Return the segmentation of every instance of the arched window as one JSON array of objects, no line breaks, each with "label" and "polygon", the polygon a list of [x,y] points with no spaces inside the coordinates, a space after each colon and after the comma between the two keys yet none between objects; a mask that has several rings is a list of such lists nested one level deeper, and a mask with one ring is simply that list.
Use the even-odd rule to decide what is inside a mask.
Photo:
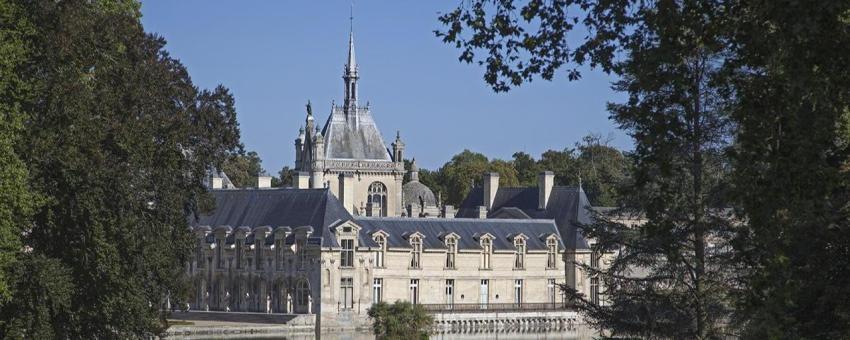
[{"label": "arched window", "polygon": [[410,268],[420,268],[420,262],[422,250],[422,239],[418,236],[413,236],[409,239],[412,247]]},{"label": "arched window", "polygon": [[377,181],[370,184],[368,191],[367,201],[370,205],[379,207],[378,216],[387,216],[387,190],[386,186],[382,183]]},{"label": "arched window", "polygon": [[516,248],[515,267],[517,269],[524,269],[524,260],[526,251],[526,247],[525,238],[517,237],[514,242]]},{"label": "arched window", "polygon": [[378,251],[374,253],[375,257],[374,259],[375,267],[380,268],[384,268],[384,262],[386,247],[386,238],[382,235],[377,235],[374,240],[378,245]]},{"label": "arched window", "polygon": [[457,239],[454,237],[447,237],[446,240],[447,253],[446,262],[446,268],[451,269],[455,269],[455,262],[457,250]]},{"label": "arched window", "polygon": [[557,249],[558,251],[557,238],[552,237],[547,240],[547,268],[553,268],[551,269],[557,268]]},{"label": "arched window", "polygon": [[481,238],[482,255],[481,268],[484,269],[490,269],[490,263],[492,251],[492,240],[488,237]]}]

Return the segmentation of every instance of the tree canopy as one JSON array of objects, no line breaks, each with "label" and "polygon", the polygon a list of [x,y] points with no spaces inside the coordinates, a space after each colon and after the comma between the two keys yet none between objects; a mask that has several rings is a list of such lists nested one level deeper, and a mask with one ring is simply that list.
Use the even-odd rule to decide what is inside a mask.
[{"label": "tree canopy", "polygon": [[[128,338],[160,333],[165,325],[161,305],[169,292],[177,292],[184,262],[192,247],[186,216],[194,213],[207,192],[204,182],[208,169],[221,167],[221,160],[238,149],[239,135],[232,95],[225,87],[201,91],[194,86],[185,68],[164,49],[165,39],[145,33],[140,22],[139,2],[126,0],[49,2],[0,0],[0,73],[0,109],[5,111],[0,123],[1,177],[0,237],[4,243],[1,257],[6,264],[12,252],[19,261],[4,271],[5,286],[14,298],[2,305],[3,324],[0,334],[15,338]],[[24,235],[18,242],[8,235]]]}]

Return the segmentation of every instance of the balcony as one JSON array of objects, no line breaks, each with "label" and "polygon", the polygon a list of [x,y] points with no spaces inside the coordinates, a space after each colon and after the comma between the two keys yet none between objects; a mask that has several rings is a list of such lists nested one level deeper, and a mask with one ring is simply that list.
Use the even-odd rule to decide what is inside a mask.
[{"label": "balcony", "polygon": [[553,303],[490,303],[486,304],[472,303],[438,304],[420,304],[428,312],[433,314],[450,313],[471,313],[524,312],[571,310],[571,304],[563,302],[555,302]]}]

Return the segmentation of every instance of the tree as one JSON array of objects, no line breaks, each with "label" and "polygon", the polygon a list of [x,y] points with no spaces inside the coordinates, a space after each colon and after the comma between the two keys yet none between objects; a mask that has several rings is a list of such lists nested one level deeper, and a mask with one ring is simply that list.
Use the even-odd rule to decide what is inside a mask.
[{"label": "tree", "polygon": [[1,0],[0,5],[0,307],[12,300],[12,281],[6,273],[14,268],[23,245],[21,236],[28,224],[35,205],[36,196],[31,191],[28,183],[29,175],[26,166],[18,155],[14,147],[23,137],[23,126],[27,113],[22,111],[21,104],[29,94],[31,84],[19,74],[29,54],[25,39],[34,34],[32,24],[26,20],[21,7],[9,1]]},{"label": "tree", "polygon": [[537,177],[540,171],[537,163],[532,156],[524,152],[517,152],[512,155],[513,159],[513,164],[517,172],[517,176],[520,186],[534,186],[537,182]]},{"label": "tree", "polygon": [[[440,168],[437,178],[442,184],[437,186],[441,189],[445,189],[447,194],[445,203],[457,206],[466,197],[473,186],[474,181],[480,183],[481,178],[485,172],[496,172],[500,174],[500,185],[505,186],[514,186],[518,185],[517,172],[511,163],[501,160],[495,159],[490,161],[485,155],[467,150],[464,151],[452,157],[452,159]],[[429,185],[428,182],[423,181],[424,184]]]},{"label": "tree", "polygon": [[20,101],[20,112],[27,113],[20,139],[14,139],[14,150],[29,172],[28,187],[44,200],[34,211],[23,242],[28,253],[19,254],[24,264],[13,267],[15,302],[2,307],[3,320],[12,320],[0,330],[0,334],[25,338],[135,338],[162,332],[166,315],[159,309],[170,292],[179,292],[179,279],[194,243],[188,231],[187,216],[195,212],[201,199],[209,196],[203,181],[210,168],[221,168],[221,159],[238,149],[239,136],[232,96],[225,87],[199,91],[192,83],[185,68],[164,50],[165,39],[145,33],[139,20],[139,2],[118,0],[112,1],[14,2],[21,10],[14,17],[33,24],[33,35],[19,36],[29,48],[26,61],[16,73],[27,87],[16,87],[13,91],[27,91]]},{"label": "tree", "polygon": [[733,117],[738,126],[732,156],[735,199],[746,219],[736,244],[739,262],[747,269],[741,279],[739,313],[736,318],[745,328],[744,336],[752,338],[843,338],[850,334],[850,278],[845,274],[850,270],[850,138],[848,119],[850,103],[850,61],[849,2],[833,1],[816,4],[789,2],[742,2],[734,7],[735,27],[735,58],[728,64],[737,91]]},{"label": "tree", "polygon": [[373,333],[379,339],[410,339],[414,338],[427,339],[434,318],[428,314],[420,304],[412,304],[406,301],[397,301],[391,305],[384,302],[380,302],[371,306],[367,311],[368,315],[373,321]]},{"label": "tree", "polygon": [[289,187],[294,186],[294,179],[295,173],[293,169],[289,168],[289,166],[285,166],[278,172],[278,176],[272,178],[272,187]]},{"label": "tree", "polygon": [[[718,213],[728,206],[718,191],[726,180],[719,164],[714,164],[728,140],[727,92],[722,81],[721,67],[727,50],[724,38],[728,8],[718,1],[636,2],[530,1],[518,9],[512,1],[474,1],[466,8],[464,4],[439,19],[449,28],[437,35],[462,49],[461,61],[473,62],[476,51],[483,50],[487,56],[478,62],[487,65],[485,80],[497,91],[505,91],[537,76],[550,80],[561,67],[567,67],[570,80],[579,79],[578,65],[586,62],[621,76],[614,87],[630,96],[626,103],[608,105],[612,118],[635,139],[634,172],[621,213],[645,214],[646,224],[629,228],[601,215],[596,224],[585,226],[585,233],[596,241],[593,251],[616,254],[607,267],[583,266],[588,272],[602,281],[609,304],[600,306],[580,296],[576,296],[592,323],[614,335],[673,338],[716,338],[725,334],[722,327],[728,316],[728,270],[723,264],[723,254],[709,250],[709,242],[721,250],[729,236],[728,220]],[[580,21],[590,33],[575,49],[570,47],[568,35]],[[585,14],[582,18],[570,12],[580,7]]]},{"label": "tree", "polygon": [[578,165],[575,156],[575,150],[566,148],[562,151],[548,150],[542,154],[537,166],[542,171],[552,171],[555,176],[555,185],[577,185],[578,181],[579,171]]},{"label": "tree", "polygon": [[257,183],[257,177],[267,175],[267,173],[262,167],[262,161],[257,152],[252,151],[245,152],[241,150],[229,156],[223,164],[222,169],[235,186],[240,188],[249,187],[256,187]]},{"label": "tree", "polygon": [[611,140],[603,140],[601,136],[591,134],[584,137],[581,143],[577,144],[578,155],[577,162],[582,185],[588,196],[589,200],[593,206],[603,206],[612,207],[617,205],[620,197],[619,188],[624,182],[629,166],[628,159],[618,150],[608,145]]}]

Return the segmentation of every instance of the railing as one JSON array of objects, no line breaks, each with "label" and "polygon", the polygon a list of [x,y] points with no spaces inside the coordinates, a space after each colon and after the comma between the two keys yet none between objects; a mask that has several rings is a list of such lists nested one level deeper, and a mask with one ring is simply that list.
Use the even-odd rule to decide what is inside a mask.
[{"label": "railing", "polygon": [[421,304],[428,313],[452,313],[477,312],[481,313],[492,312],[512,312],[535,311],[543,311],[566,310],[571,307],[568,303],[560,302],[548,303],[490,303],[486,304],[474,303],[436,304]]}]

